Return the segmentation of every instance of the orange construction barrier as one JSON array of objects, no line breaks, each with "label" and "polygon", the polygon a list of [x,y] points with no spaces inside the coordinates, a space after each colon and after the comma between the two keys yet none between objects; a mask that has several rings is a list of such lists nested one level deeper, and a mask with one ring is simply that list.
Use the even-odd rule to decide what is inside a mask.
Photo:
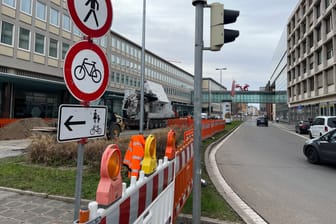
[{"label": "orange construction barrier", "polygon": [[119,198],[121,197],[122,193],[122,189],[121,166],[121,154],[120,150],[117,145],[111,143],[105,150],[102,157],[101,164],[100,175],[100,179],[97,190],[96,195],[96,199],[99,204],[106,206],[111,204]]},{"label": "orange construction barrier", "polygon": [[165,156],[169,159],[167,160],[171,160],[175,158],[176,148],[176,135],[174,131],[175,130],[171,130],[168,132],[167,143],[165,152]]},{"label": "orange construction barrier", "polygon": [[134,176],[138,178],[141,167],[141,161],[143,160],[144,156],[145,139],[143,135],[133,135],[131,138],[129,145],[124,158],[123,163],[124,165],[128,166],[129,170],[130,170],[129,175],[129,177]]}]

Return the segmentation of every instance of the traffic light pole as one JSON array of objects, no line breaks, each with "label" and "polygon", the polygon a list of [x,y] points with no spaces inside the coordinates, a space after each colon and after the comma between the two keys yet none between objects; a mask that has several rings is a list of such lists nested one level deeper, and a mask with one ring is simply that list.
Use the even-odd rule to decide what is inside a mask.
[{"label": "traffic light pole", "polygon": [[202,103],[201,99],[202,93],[202,75],[203,53],[203,9],[207,2],[206,0],[193,0],[192,3],[195,7],[195,41],[194,64],[194,117],[194,145],[193,180],[193,195],[192,224],[199,224],[201,216],[201,159],[200,152],[202,140],[201,135],[201,113]]}]

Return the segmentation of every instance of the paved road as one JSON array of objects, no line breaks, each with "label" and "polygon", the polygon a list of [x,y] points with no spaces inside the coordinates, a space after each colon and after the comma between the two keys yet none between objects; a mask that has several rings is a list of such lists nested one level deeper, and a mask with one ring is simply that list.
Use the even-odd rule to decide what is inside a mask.
[{"label": "paved road", "polygon": [[335,193],[336,179],[335,167],[324,165],[318,166],[309,164],[306,160],[302,153],[302,146],[305,140],[302,136],[298,136],[294,132],[290,133],[273,126],[272,124],[268,127],[256,127],[255,121],[248,121],[222,144],[217,152],[216,157],[217,165],[222,174],[231,187],[244,201],[261,215],[264,219],[270,223],[335,223],[336,217],[336,197]]}]

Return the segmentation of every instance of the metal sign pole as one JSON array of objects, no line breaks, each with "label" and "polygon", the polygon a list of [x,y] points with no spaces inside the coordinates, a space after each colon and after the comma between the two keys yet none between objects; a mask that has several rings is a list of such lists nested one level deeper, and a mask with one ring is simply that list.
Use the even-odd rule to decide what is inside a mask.
[{"label": "metal sign pole", "polygon": [[75,200],[74,217],[74,221],[78,219],[79,218],[79,214],[81,198],[82,177],[83,171],[83,166],[84,148],[84,144],[86,143],[86,139],[82,139],[78,144],[77,157],[77,166],[76,179],[75,196]]},{"label": "metal sign pole", "polygon": [[192,222],[194,224],[199,224],[201,215],[201,161],[200,150],[202,141],[201,134],[201,125],[202,91],[202,63],[203,59],[202,55],[203,47],[203,9],[206,4],[206,0],[193,0],[192,3],[196,8],[195,19],[195,41],[194,64],[194,103],[194,150],[193,183],[193,199]]},{"label": "metal sign pole", "polygon": [[142,35],[142,42],[141,61],[141,78],[140,87],[141,93],[140,98],[141,96],[140,103],[140,113],[139,130],[139,134],[143,134],[144,113],[144,85],[145,67],[145,32],[146,10],[146,0],[143,0],[143,10]]}]

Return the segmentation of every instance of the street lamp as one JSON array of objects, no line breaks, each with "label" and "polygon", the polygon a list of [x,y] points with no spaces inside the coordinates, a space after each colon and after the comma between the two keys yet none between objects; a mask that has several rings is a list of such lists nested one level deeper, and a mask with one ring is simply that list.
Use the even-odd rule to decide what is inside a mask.
[{"label": "street lamp", "polygon": [[216,68],[216,70],[220,70],[220,83],[222,86],[222,72],[223,70],[227,70],[227,68],[225,67],[221,68]]}]

